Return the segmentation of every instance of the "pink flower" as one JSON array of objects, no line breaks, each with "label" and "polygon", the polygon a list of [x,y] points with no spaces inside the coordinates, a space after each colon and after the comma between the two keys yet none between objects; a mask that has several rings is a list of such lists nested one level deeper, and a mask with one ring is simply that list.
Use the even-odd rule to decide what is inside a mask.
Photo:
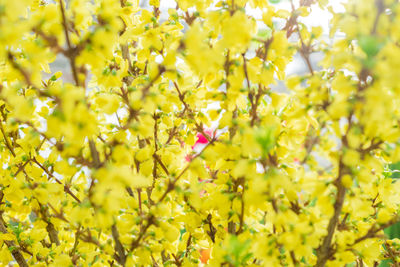
[{"label": "pink flower", "polygon": [[[208,143],[208,139],[201,133],[198,133],[196,137],[198,138],[194,146],[192,147],[194,147],[199,144],[206,144]],[[215,136],[215,131],[214,133],[212,129],[205,129],[204,132],[209,138],[211,138]]]},{"label": "pink flower", "polygon": [[[209,143],[207,140],[214,137],[215,137],[215,131],[214,131],[211,129],[206,129],[203,131],[208,137],[208,139],[204,135],[201,133],[197,133],[196,138],[197,136],[197,139],[195,143],[192,147],[193,151],[196,152],[200,152],[200,151],[205,145]],[[187,155],[185,158],[187,162],[191,161],[192,157],[192,155]]]}]

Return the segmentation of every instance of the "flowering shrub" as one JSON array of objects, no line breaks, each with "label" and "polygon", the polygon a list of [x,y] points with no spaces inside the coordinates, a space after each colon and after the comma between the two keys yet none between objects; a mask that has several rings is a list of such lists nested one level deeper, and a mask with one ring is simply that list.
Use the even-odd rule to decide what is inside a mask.
[{"label": "flowering shrub", "polygon": [[[400,251],[399,239],[388,240],[382,230],[399,221],[400,185],[391,175],[389,167],[400,160],[400,82],[400,3],[395,0],[348,0],[345,13],[336,13],[327,0],[303,0],[290,2],[290,10],[282,9],[274,1],[244,0],[180,0],[166,14],[162,13],[157,0],[150,0],[150,9],[141,8],[137,0],[0,0],[0,156],[2,163],[0,179],[0,260],[3,266],[17,262],[21,266],[197,266],[204,263],[213,266],[345,266],[376,266],[386,259],[398,267]],[[324,35],[322,27],[309,27],[304,19],[316,9],[322,9],[332,14],[330,36]],[[286,71],[295,54],[301,55],[308,70],[308,74],[287,76]],[[70,71],[62,73],[50,64],[55,60],[68,60]],[[270,89],[279,80],[283,81],[291,92],[281,93]],[[310,59],[315,52],[323,52],[324,58],[317,69]]]}]

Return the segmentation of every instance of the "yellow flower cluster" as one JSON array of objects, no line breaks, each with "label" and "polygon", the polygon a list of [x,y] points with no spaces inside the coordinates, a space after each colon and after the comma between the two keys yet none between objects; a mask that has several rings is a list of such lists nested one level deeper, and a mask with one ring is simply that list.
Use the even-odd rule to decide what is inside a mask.
[{"label": "yellow flower cluster", "polygon": [[[15,262],[21,266],[306,266],[374,266],[386,258],[398,265],[400,250],[397,239],[388,240],[382,230],[399,222],[400,183],[391,178],[389,164],[400,161],[400,44],[400,3],[395,0],[348,0],[345,13],[336,13],[327,0],[309,0],[291,1],[290,10],[281,9],[276,0],[177,0],[174,7],[163,11],[158,0],[149,0],[149,8],[142,8],[138,0],[0,0],[0,262],[2,266]],[[332,14],[330,34],[323,34],[322,27],[308,27],[305,20],[316,8]],[[287,66],[296,54],[301,56],[308,71],[305,75],[287,77]],[[283,93],[270,89],[279,79],[291,92]],[[317,68],[310,57],[317,51],[325,54]],[[68,62],[68,70],[57,69],[55,62]],[[199,150],[196,142],[199,137],[207,140]]]}]

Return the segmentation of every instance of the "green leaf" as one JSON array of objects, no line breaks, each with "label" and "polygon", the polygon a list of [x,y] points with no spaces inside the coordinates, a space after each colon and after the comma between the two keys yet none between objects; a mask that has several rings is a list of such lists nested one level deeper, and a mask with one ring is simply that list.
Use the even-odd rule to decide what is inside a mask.
[{"label": "green leaf", "polygon": [[392,262],[390,261],[392,260],[383,260],[379,265],[378,267],[390,267]]},{"label": "green leaf", "polygon": [[400,178],[400,162],[396,162],[396,163],[389,164],[389,169],[391,172],[390,178]]},{"label": "green leaf", "polygon": [[360,36],[358,41],[359,43],[360,48],[362,49],[369,59],[370,58],[376,56],[384,45],[384,43],[383,41],[374,36],[362,35],[364,36]]},{"label": "green leaf", "polygon": [[264,29],[260,29],[257,34],[257,36],[263,39],[267,39],[271,37],[272,35],[272,30],[268,27]]},{"label": "green leaf", "polygon": [[396,223],[396,224],[390,226],[384,229],[384,233],[388,236],[389,239],[400,238],[400,223]]},{"label": "green leaf", "polygon": [[246,261],[250,259],[253,253],[249,253],[248,250],[249,249],[251,244],[251,240],[245,240],[244,242],[240,241],[236,235],[231,235],[229,243],[228,252],[227,256],[226,254],[225,256],[225,260],[237,267],[242,266],[244,266]]},{"label": "green leaf", "polygon": [[264,155],[267,155],[271,149],[275,146],[275,134],[274,136],[275,128],[273,127],[267,127],[269,128],[260,129],[258,133],[256,135],[256,141],[260,144],[262,151]]}]

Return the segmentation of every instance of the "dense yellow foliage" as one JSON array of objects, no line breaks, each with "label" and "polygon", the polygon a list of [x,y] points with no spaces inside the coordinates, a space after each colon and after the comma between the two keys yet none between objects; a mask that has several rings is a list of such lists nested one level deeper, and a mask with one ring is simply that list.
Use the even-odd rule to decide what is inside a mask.
[{"label": "dense yellow foliage", "polygon": [[[398,261],[399,240],[387,240],[382,229],[399,221],[400,183],[389,178],[387,165],[400,160],[400,44],[400,3],[396,0],[350,0],[344,13],[335,13],[327,0],[294,0],[288,12],[265,0],[178,0],[176,8],[168,9],[167,19],[160,19],[160,1],[150,0],[151,9],[141,9],[137,0],[0,0],[0,175],[0,259],[2,266],[17,262],[21,266],[201,266],[201,251],[211,249],[209,266],[343,266],[347,264],[372,266],[386,258]],[[330,37],[322,35],[322,27],[309,27],[302,22],[316,7],[332,13]],[[287,66],[297,52],[301,55],[308,70],[307,75],[286,77]],[[70,73],[62,73],[48,66],[56,57],[69,60]],[[321,69],[314,69],[309,56],[317,50],[325,54]],[[270,88],[278,80],[283,80],[291,93],[275,93]],[[209,142],[201,150],[191,151],[200,132]],[[213,125],[218,125],[213,134],[204,132]],[[258,17],[248,14],[249,8],[256,9]]]}]

